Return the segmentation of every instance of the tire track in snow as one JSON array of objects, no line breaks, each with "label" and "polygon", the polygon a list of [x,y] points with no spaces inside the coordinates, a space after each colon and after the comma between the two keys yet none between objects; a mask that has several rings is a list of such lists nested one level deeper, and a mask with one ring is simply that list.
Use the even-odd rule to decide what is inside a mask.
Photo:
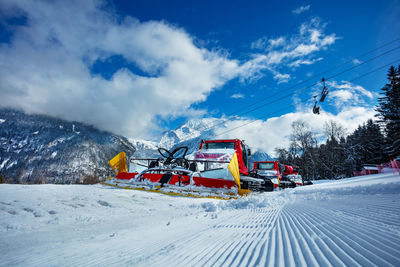
[{"label": "tire track in snow", "polygon": [[[360,265],[350,255],[335,242],[334,238],[327,236],[317,227],[315,222],[311,222],[305,218],[301,208],[297,207],[295,208],[287,207],[287,219],[292,224],[294,229],[297,228],[300,234],[294,238],[300,238],[306,250],[302,250],[310,261],[307,265],[330,265],[332,261],[338,265]],[[332,253],[330,253],[330,257],[326,255],[326,247],[328,245],[329,249],[335,256],[332,257]],[[351,248],[347,249],[351,251]]]},{"label": "tire track in snow", "polygon": [[[239,246],[244,249],[239,251],[244,251],[245,244],[239,245],[244,242],[241,240],[248,240],[253,237],[252,233],[255,229],[259,229],[259,227],[252,227],[264,221],[267,222],[263,227],[270,227],[270,223],[267,221],[276,216],[273,209],[272,212],[269,209],[267,213],[257,213],[249,217],[248,215],[242,216],[239,220],[238,217],[231,219],[235,221],[236,226],[239,226],[240,228],[236,227],[232,229],[229,224],[221,224],[216,226],[215,236],[220,236],[219,232],[226,233],[227,238],[223,240],[218,240],[215,245],[212,249],[212,254],[210,255],[206,254],[202,255],[199,261],[195,261],[195,257],[192,262],[197,262],[200,266],[200,264],[211,265],[218,263],[222,264],[229,259],[226,258],[235,254],[236,256],[235,251],[237,251]],[[258,236],[262,234],[262,231],[257,231]]]},{"label": "tire track in snow", "polygon": [[[183,263],[186,265],[194,262],[198,262],[207,257],[211,252],[215,251],[223,244],[229,244],[229,240],[230,240],[232,236],[232,232],[238,227],[231,225],[218,231],[217,228],[221,228],[219,224],[212,226],[213,231],[210,232],[210,228],[202,233],[205,238],[199,238],[191,242],[191,246],[188,248],[187,245],[188,242],[185,240],[179,245],[186,247],[188,249],[181,251],[183,259]],[[216,236],[213,232],[217,231],[220,233]],[[199,247],[204,249],[199,250]],[[212,246],[210,242],[214,244]],[[172,257],[170,260],[173,261]],[[202,257],[199,259],[197,258]]]},{"label": "tire track in snow", "polygon": [[[224,264],[226,265],[233,259],[231,258],[236,256],[237,251],[243,251],[246,244],[245,241],[253,237],[252,232],[253,225],[259,221],[259,218],[262,213],[258,213],[254,218],[250,218],[247,222],[243,221],[241,223],[244,228],[245,229],[242,229],[241,237],[237,238],[237,233],[232,233],[233,240],[238,239],[234,242],[231,242],[231,245],[224,252],[226,253],[221,253],[217,258],[212,264],[216,264],[220,265]],[[254,217],[254,209],[252,212]],[[247,224],[247,228],[243,226]]]},{"label": "tire track in snow", "polygon": [[[357,222],[358,226],[358,230],[359,236],[361,236],[367,240],[371,240],[369,241],[376,244],[375,245],[379,247],[383,247],[392,254],[400,254],[400,245],[398,242],[399,240],[395,238],[397,232],[393,232],[393,234],[386,233],[381,231],[377,235],[377,230],[379,231],[382,227],[379,223],[372,227],[370,222],[366,223],[364,221],[358,220]],[[354,226],[354,221],[343,220],[342,225],[347,228],[350,228]],[[386,242],[382,242],[383,239]]]},{"label": "tire track in snow", "polygon": [[350,257],[354,259],[357,263],[363,265],[363,266],[367,265],[369,266],[373,264],[369,259],[365,257],[365,251],[357,249],[356,246],[347,239],[343,234],[343,232],[336,232],[332,231],[332,227],[324,220],[326,218],[332,219],[332,217],[324,214],[323,220],[318,220],[319,218],[314,216],[314,214],[308,213],[310,210],[304,213],[308,216],[302,215],[301,216],[305,224],[310,224],[315,228],[319,238],[329,240],[332,242],[331,245],[332,248],[336,248],[338,247],[349,252]]},{"label": "tire track in snow", "polygon": [[[367,198],[356,202],[352,200],[350,206],[348,202],[344,203],[342,202],[334,201],[336,208],[332,209],[342,213],[346,216],[351,217],[357,216],[364,219],[364,221],[368,221],[373,224],[379,222],[385,225],[392,225],[395,227],[400,227],[400,202],[392,199],[394,197],[380,196],[379,197],[375,197],[373,202]],[[332,203],[329,204],[332,206]],[[324,206],[322,202],[322,206]]]},{"label": "tire track in snow", "polygon": [[[214,213],[206,213],[199,209],[200,216],[206,215],[208,219],[200,218],[198,227],[193,225],[185,229],[185,222],[197,222],[194,218],[188,219],[184,217],[179,218],[168,228],[164,228],[167,233],[157,237],[150,235],[148,240],[142,240],[136,236],[137,232],[130,233],[133,226],[127,226],[123,224],[115,225],[119,229],[118,236],[112,237],[106,232],[111,228],[97,229],[94,241],[88,235],[77,238],[73,237],[73,242],[62,244],[60,239],[45,251],[40,252],[44,247],[30,247],[24,250],[25,254],[1,263],[7,265],[17,265],[46,266],[50,265],[87,266],[123,265],[148,266],[268,266],[276,265],[283,266],[400,266],[400,219],[399,201],[394,201],[393,197],[383,197],[374,195],[370,201],[369,196],[356,202],[348,202],[346,198],[330,199],[326,201],[304,200],[256,209],[227,209]],[[83,234],[91,229],[89,227],[73,233]],[[107,247],[100,243],[106,243]]]},{"label": "tire track in snow", "polygon": [[[329,252],[329,248],[322,240],[315,238],[317,234],[313,228],[308,226],[307,224],[302,224],[301,221],[298,225],[303,227],[304,230],[302,235],[308,244],[308,247],[310,247],[311,252],[320,266],[326,266],[330,265],[330,261],[329,258],[332,258]],[[291,217],[295,217],[298,216],[298,211],[297,209],[295,214],[291,214]],[[286,206],[283,212],[282,211],[282,216],[285,216],[286,211],[287,207]],[[283,264],[283,262],[280,263]],[[278,232],[277,235],[279,234]]]},{"label": "tire track in snow", "polygon": [[291,237],[298,243],[297,249],[298,248],[297,252],[301,252],[300,254],[306,264],[310,266],[311,265],[317,265],[318,261],[317,260],[314,256],[312,252],[312,247],[311,249],[312,244],[309,244],[304,237],[306,232],[302,226],[296,221],[296,224],[295,221],[296,219],[291,217],[292,216],[286,216],[286,218],[284,218],[286,224],[290,226],[289,228],[291,233]]},{"label": "tire track in snow", "polygon": [[[362,254],[365,259],[370,264],[385,265],[385,266],[397,263],[398,265],[400,262],[398,255],[393,256],[386,251],[391,246],[385,245],[383,249],[375,244],[376,240],[361,238],[360,225],[350,221],[349,227],[340,227],[332,222],[332,220],[327,219],[332,216],[326,216],[326,214],[317,213],[312,211],[311,207],[308,207],[307,213],[309,218],[313,218],[315,222],[316,221],[321,221],[325,223],[323,224],[330,227],[324,227],[325,232],[336,237],[341,239],[342,241],[346,243],[352,248]],[[382,232],[379,226],[376,226],[374,230],[378,232]],[[381,242],[386,243],[382,238],[378,238]],[[346,217],[342,220],[348,220]],[[323,229],[320,227],[321,231]]]},{"label": "tire track in snow", "polygon": [[[178,262],[182,264],[185,261],[193,261],[189,258],[192,256],[191,252],[198,250],[199,247],[205,247],[203,242],[208,240],[207,235],[210,230],[207,229],[202,231],[195,233],[188,238],[181,235],[174,240],[170,240],[170,243],[173,243],[175,245],[175,249],[173,253],[167,257],[154,257],[149,260],[146,264],[156,265],[160,264],[167,265],[169,264],[174,265]],[[222,239],[222,243],[227,243],[229,236],[224,233],[220,234],[217,239]],[[156,248],[154,252],[156,256],[160,252],[161,248]],[[232,223],[233,224],[228,225],[228,228],[236,228],[236,225]],[[227,218],[226,223],[232,221],[232,218]],[[218,220],[215,225],[210,228],[216,228],[218,224]],[[242,215],[243,218],[246,215]]]},{"label": "tire track in snow", "polygon": [[[213,226],[213,230],[204,232],[204,234],[209,236],[210,238],[214,237],[214,246],[208,246],[206,245],[204,250],[198,251],[198,249],[200,242],[198,241],[194,243],[194,248],[192,251],[188,251],[187,255],[190,255],[185,258],[185,263],[189,264],[192,262],[196,262],[198,263],[202,261],[207,261],[210,253],[218,251],[221,247],[221,244],[230,244],[229,240],[232,240],[232,233],[237,233],[237,231],[244,227],[241,225],[236,222],[246,220],[248,214],[238,214],[235,218],[231,218],[223,224],[219,223]],[[203,245],[199,247],[204,247]]]},{"label": "tire track in snow", "polygon": [[292,262],[289,264],[296,265],[294,264],[306,266],[306,261],[302,253],[299,252],[301,252],[301,248],[295,234],[294,233],[294,225],[289,224],[288,221],[286,214],[283,212],[279,222],[282,226],[284,230],[285,236],[286,239],[292,249],[287,248],[292,255]]},{"label": "tire track in snow", "polygon": [[[310,266],[321,265],[327,266],[366,265],[399,265],[398,235],[392,238],[384,231],[379,231],[380,223],[369,221],[373,219],[362,217],[355,223],[354,218],[340,215],[346,212],[351,213],[351,209],[330,208],[316,203],[301,204],[288,204],[279,209],[263,209],[251,210],[249,215],[242,214],[240,210],[231,212],[234,218],[215,225],[212,229],[206,230],[190,239],[180,243],[174,242],[175,246],[171,253],[179,252],[175,256],[161,257],[157,260],[149,261],[145,264],[155,265],[169,263],[165,265],[173,265],[178,262],[183,265],[227,266],[284,265]],[[393,205],[380,214],[390,214],[390,208],[396,208]],[[374,214],[374,209],[379,209],[379,205],[367,208]],[[210,237],[204,236],[211,233],[212,245],[209,245]],[[355,215],[363,209],[353,209]],[[176,260],[183,257],[183,261]],[[184,246],[187,249],[179,249]],[[164,259],[170,259],[165,263]]]},{"label": "tire track in snow", "polygon": [[[237,247],[229,256],[224,263],[228,266],[248,265],[248,263],[253,255],[257,255],[257,249],[255,252],[255,246],[261,244],[266,241],[265,237],[268,236],[269,232],[274,228],[272,227],[268,227],[268,225],[274,226],[280,212],[280,208],[267,213],[266,216],[262,216],[261,222],[266,222],[267,227],[259,229],[259,232],[256,226],[252,231],[247,234],[246,238],[241,240],[242,242],[242,248]],[[265,210],[259,210],[259,212],[265,213]],[[256,223],[260,222],[260,220],[254,222]]]},{"label": "tire track in snow", "polygon": [[233,266],[243,265],[247,265],[255,258],[259,255],[261,249],[267,241],[267,237],[269,236],[270,232],[273,228],[280,212],[280,208],[276,210],[272,210],[271,213],[273,213],[272,216],[264,216],[258,223],[264,225],[264,229],[262,229],[256,237],[251,240],[247,240],[248,246],[247,244],[246,250],[241,250],[236,258],[232,263]]},{"label": "tire track in snow", "polygon": [[[215,265],[230,266],[233,262],[233,265],[248,265],[249,259],[254,255],[254,251],[260,251],[261,244],[265,242],[266,235],[272,228],[280,210],[275,208],[271,209],[264,209],[252,210],[249,215],[248,210],[242,213],[239,209],[234,211],[230,220],[218,224],[208,231],[204,231],[203,235],[210,234],[215,237],[214,244],[199,251],[204,238],[199,237],[195,240],[191,241],[193,249],[180,250],[181,254],[172,255],[169,262],[176,263],[175,259],[182,257],[182,254],[186,253],[191,256],[185,258],[181,265],[204,265],[208,266]],[[162,262],[166,263],[161,257],[160,260],[149,262],[151,266]],[[185,246],[185,242],[176,247]]]}]

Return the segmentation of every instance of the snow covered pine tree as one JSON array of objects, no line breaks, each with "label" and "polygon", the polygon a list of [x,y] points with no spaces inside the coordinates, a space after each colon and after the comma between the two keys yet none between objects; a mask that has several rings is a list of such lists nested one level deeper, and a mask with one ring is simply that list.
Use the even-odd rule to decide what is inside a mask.
[{"label": "snow covered pine tree", "polygon": [[389,70],[388,77],[388,83],[382,88],[382,92],[383,96],[378,99],[378,104],[376,110],[378,112],[377,116],[384,127],[384,131],[386,135],[386,142],[385,151],[387,155],[390,159],[394,158],[400,154],[400,65],[397,69],[392,65]]}]

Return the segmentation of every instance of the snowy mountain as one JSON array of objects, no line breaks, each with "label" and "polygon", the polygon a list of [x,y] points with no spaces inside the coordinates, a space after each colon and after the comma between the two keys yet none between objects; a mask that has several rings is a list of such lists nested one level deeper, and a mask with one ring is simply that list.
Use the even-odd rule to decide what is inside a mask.
[{"label": "snowy mountain", "polygon": [[164,147],[162,148],[170,149],[175,146],[179,144],[185,143],[187,141],[193,140],[197,140],[203,138],[207,138],[207,136],[211,136],[214,134],[213,127],[216,125],[222,125],[225,121],[225,119],[207,118],[203,118],[201,119],[195,119],[189,120],[185,123],[174,130],[167,131],[163,134],[159,143],[159,147]]},{"label": "snowy mountain", "polygon": [[[188,155],[189,154],[197,150],[202,139],[206,140],[209,139],[217,139],[215,131],[216,126],[223,128],[228,119],[207,118],[193,119],[189,120],[174,130],[170,130],[163,133],[158,144],[156,142],[143,140],[129,139],[137,149],[134,157],[160,157],[157,148],[160,147],[165,148],[171,151],[176,148],[182,146],[187,146],[189,149]],[[273,160],[265,151],[254,151],[250,158],[251,167],[254,161],[267,160]]]},{"label": "snowy mountain", "polygon": [[201,139],[209,139],[214,138],[215,134],[213,130],[213,126],[218,125],[223,125],[226,119],[207,118],[195,119],[190,120],[173,130],[165,131],[161,136],[159,142],[135,139],[131,137],[129,140],[137,149],[134,156],[139,158],[154,157],[160,157],[159,152],[156,150],[160,147],[165,148],[168,150],[172,150],[177,147],[184,146],[189,146],[189,153],[190,153],[198,149]]},{"label": "snowy mountain", "polygon": [[253,166],[253,162],[258,161],[263,161],[274,160],[270,155],[265,152],[261,151],[255,151],[250,157],[250,163],[251,169]]},{"label": "snowy mountain", "polygon": [[121,151],[125,151],[128,155],[132,155],[136,149],[126,138],[106,132],[100,131],[91,126],[75,122],[69,122],[54,118],[38,115],[28,115],[18,111],[1,109],[0,114],[0,173],[9,181],[24,183],[76,183],[80,181],[86,176],[95,176],[101,179],[114,173],[107,163],[111,158]]},{"label": "snowy mountain", "polygon": [[154,141],[142,140],[130,138],[128,138],[129,142],[133,144],[133,145],[136,149],[136,151],[133,155],[137,158],[150,158],[159,157],[159,154],[158,149],[159,143]]}]

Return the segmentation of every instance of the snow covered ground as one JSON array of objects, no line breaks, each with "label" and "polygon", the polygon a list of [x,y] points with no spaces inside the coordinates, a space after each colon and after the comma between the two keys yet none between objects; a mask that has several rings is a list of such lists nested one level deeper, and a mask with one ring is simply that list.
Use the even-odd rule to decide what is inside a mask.
[{"label": "snow covered ground", "polygon": [[249,197],[230,201],[176,197],[137,191],[115,189],[99,185],[0,185],[0,266],[61,266],[94,266],[123,265],[146,266],[255,266],[259,265],[302,266],[357,265],[400,266],[400,176],[391,174],[366,176],[322,183],[300,188],[254,195]]}]

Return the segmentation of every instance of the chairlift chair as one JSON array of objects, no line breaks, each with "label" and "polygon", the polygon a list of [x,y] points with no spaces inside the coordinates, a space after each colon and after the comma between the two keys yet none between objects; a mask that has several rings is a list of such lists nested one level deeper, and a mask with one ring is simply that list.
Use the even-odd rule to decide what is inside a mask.
[{"label": "chairlift chair", "polygon": [[320,114],[319,109],[320,111],[320,107],[318,106],[317,105],[318,101],[316,100],[317,94],[315,97],[314,95],[315,104],[314,102],[313,113],[316,114]]},{"label": "chairlift chair", "polygon": [[322,77],[323,87],[321,94],[321,97],[319,101],[322,102],[323,102],[327,95],[328,95],[329,91],[325,84],[325,79],[323,78]]}]

